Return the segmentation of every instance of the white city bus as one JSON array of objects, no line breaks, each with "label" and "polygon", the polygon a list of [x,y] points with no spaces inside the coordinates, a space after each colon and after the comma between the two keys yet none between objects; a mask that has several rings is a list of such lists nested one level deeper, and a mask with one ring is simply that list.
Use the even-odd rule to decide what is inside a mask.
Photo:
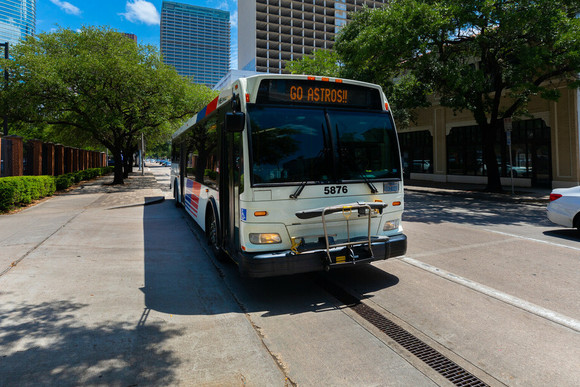
[{"label": "white city bus", "polygon": [[356,81],[315,76],[263,74],[238,80],[180,128],[172,137],[172,185],[176,204],[182,205],[206,234],[208,242],[219,259],[230,258],[237,263],[243,276],[260,277],[324,270],[405,255],[407,242],[400,223],[404,205],[401,162],[396,131],[387,100],[379,86]]}]

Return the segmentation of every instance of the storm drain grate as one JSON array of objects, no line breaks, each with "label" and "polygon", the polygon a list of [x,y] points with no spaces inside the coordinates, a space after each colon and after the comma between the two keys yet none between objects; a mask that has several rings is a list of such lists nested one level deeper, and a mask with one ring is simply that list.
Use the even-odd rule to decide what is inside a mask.
[{"label": "storm drain grate", "polygon": [[372,324],[400,345],[440,374],[457,386],[487,386],[487,384],[458,365],[395,323],[367,305],[362,303],[359,299],[350,294],[336,285],[327,281],[323,281],[322,285],[328,292],[354,311],[360,316]]}]

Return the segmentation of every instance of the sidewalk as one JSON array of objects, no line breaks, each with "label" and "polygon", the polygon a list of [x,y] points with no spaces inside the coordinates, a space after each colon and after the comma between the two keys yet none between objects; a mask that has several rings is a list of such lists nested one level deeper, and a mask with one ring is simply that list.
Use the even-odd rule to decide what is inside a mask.
[{"label": "sidewalk", "polygon": [[546,188],[514,187],[514,194],[511,193],[511,187],[504,186],[504,193],[492,193],[484,191],[485,185],[475,184],[453,183],[413,180],[404,180],[404,186],[405,192],[425,193],[443,195],[449,195],[468,198],[472,198],[480,200],[520,203],[530,203],[542,205],[547,205],[549,201],[549,196],[552,189]]},{"label": "sidewalk", "polygon": [[150,167],[143,176],[134,172],[124,186],[111,186],[112,176],[96,179],[17,213],[0,216],[0,386],[58,385],[63,386],[94,385],[110,386],[205,385],[284,385],[284,376],[232,295],[224,284],[202,244],[191,230],[182,210],[173,206],[168,189],[168,168]]}]

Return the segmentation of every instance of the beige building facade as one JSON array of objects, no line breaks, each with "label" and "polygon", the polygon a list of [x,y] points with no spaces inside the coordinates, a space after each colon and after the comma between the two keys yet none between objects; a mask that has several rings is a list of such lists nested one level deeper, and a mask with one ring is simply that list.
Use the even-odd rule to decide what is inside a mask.
[{"label": "beige building facade", "polygon": [[[530,117],[521,117],[512,119],[511,148],[508,144],[508,136],[503,129],[498,134],[499,141],[495,148],[504,187],[511,185],[511,175],[513,171],[515,186],[556,188],[580,185],[580,90],[564,86],[560,88],[561,96],[557,102],[534,98],[529,105]],[[401,150],[406,177],[413,179],[446,182],[471,183],[485,184],[487,180],[486,171],[482,159],[481,140],[474,117],[470,111],[455,112],[447,108],[435,105],[419,111],[416,124],[399,130]]]},{"label": "beige building facade", "polygon": [[315,49],[331,49],[337,32],[347,23],[347,14],[358,10],[365,5],[370,8],[382,7],[387,0],[304,0],[300,1],[292,0],[238,0],[238,69],[246,71],[253,71],[275,73],[289,73],[285,68],[285,61],[298,59],[305,55],[311,55]]}]

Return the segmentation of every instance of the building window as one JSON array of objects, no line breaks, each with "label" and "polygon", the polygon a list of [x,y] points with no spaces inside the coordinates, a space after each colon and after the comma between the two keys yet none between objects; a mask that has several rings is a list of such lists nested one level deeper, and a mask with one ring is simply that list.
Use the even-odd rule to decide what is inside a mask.
[{"label": "building window", "polygon": [[433,173],[433,138],[428,130],[418,131],[398,134],[399,138],[404,174],[408,177],[412,173]]},{"label": "building window", "polygon": [[[551,180],[551,140],[550,128],[540,119],[514,121],[511,136],[511,162],[505,131],[499,127],[496,137],[495,151],[501,177],[510,177],[513,170],[513,178],[531,178],[534,186],[549,185]],[[487,176],[487,169],[483,161],[483,150],[481,132],[478,125],[452,128],[447,138],[447,173],[451,175],[460,175]]]},{"label": "building window", "polygon": [[469,126],[452,128],[447,138],[447,173],[451,175],[467,175],[478,176],[485,175],[485,170],[483,162],[483,158],[481,133],[478,126]]}]

